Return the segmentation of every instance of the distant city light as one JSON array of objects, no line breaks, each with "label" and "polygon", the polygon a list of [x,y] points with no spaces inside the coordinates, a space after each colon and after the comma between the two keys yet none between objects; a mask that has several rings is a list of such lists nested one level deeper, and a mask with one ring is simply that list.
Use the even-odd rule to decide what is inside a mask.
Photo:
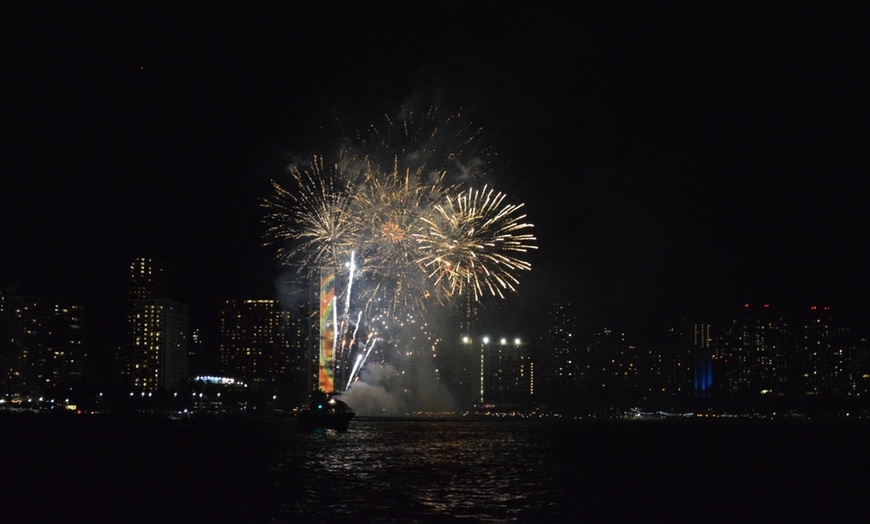
[{"label": "distant city light", "polygon": [[244,382],[230,377],[208,376],[197,376],[193,381],[201,381],[207,383],[221,385],[236,385],[244,387],[247,385]]}]

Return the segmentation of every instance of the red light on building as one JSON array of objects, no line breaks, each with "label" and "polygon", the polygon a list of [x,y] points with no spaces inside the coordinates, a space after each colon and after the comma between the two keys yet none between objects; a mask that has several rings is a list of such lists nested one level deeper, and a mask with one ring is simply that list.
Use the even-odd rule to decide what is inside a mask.
[{"label": "red light on building", "polygon": [[749,308],[749,303],[746,303],[744,306],[744,308]]}]

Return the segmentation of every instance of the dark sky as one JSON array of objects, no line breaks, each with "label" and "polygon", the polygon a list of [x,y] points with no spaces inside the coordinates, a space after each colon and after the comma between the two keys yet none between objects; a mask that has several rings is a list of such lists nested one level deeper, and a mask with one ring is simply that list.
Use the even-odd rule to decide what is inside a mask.
[{"label": "dark sky", "polygon": [[515,317],[531,317],[548,301],[573,301],[584,325],[654,325],[686,314],[699,315],[751,301],[802,306],[824,302],[867,319],[870,284],[866,262],[868,137],[868,12],[811,3],[741,6],[707,2],[605,3],[580,8],[559,2],[432,2],[411,6],[406,2],[313,2],[305,7],[206,3],[82,4],[3,5],[2,10],[2,180],[0,184],[0,276],[21,278],[27,294],[84,297],[94,302],[117,290],[132,257],[152,253],[174,261],[181,281],[180,298],[193,304],[199,322],[211,322],[219,298],[274,297],[274,281],[280,270],[262,241],[259,200],[269,193],[269,179],[283,177],[290,160],[319,151],[314,138],[336,120],[365,123],[409,100],[428,100],[448,112],[463,110],[499,155],[492,183],[526,206],[541,246],[518,297]]}]

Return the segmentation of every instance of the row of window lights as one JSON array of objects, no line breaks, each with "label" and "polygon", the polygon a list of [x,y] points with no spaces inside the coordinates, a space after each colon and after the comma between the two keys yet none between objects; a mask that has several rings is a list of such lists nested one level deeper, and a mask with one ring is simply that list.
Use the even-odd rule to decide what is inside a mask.
[{"label": "row of window lights", "polygon": [[[463,343],[468,344],[472,342],[472,337],[464,336],[462,340]],[[483,344],[489,344],[491,340],[488,336],[482,338]],[[506,338],[500,338],[500,345],[505,345],[508,343]],[[516,345],[522,344],[520,338],[515,338],[513,342]]]},{"label": "row of window lights", "polygon": [[[198,393],[194,392],[191,396],[202,398],[204,393]],[[139,393],[141,397],[146,397],[146,392],[143,391]],[[152,397],[153,392],[147,392],[148,397]],[[217,399],[221,397],[221,394],[219,391],[216,395]],[[177,397],[179,393],[174,392],[172,397]],[[135,396],[135,392],[131,392],[129,396]],[[277,398],[276,396],[273,396],[273,400]],[[100,393],[101,398],[103,393]],[[40,402],[42,399],[40,397]]]}]

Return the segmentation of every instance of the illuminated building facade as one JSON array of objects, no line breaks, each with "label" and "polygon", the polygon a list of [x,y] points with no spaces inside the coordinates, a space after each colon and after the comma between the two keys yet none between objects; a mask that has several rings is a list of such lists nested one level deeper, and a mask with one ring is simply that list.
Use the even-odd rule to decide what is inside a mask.
[{"label": "illuminated building facade", "polygon": [[201,376],[206,375],[211,372],[216,372],[220,366],[210,366],[208,360],[204,345],[203,334],[200,329],[192,328],[188,349],[188,356],[189,372],[191,376]]},{"label": "illuminated building facade", "polygon": [[242,378],[252,382],[274,382],[288,380],[295,375],[299,379],[304,367],[301,348],[297,336],[297,327],[292,320],[290,312],[285,312],[278,300],[226,300],[221,313],[220,342],[221,367],[223,375]]},{"label": "illuminated building facade", "polygon": [[712,345],[713,337],[710,324],[706,323],[697,323],[693,325],[692,334],[692,342],[694,362],[693,384],[693,388],[695,395],[703,398],[708,398],[712,395],[713,383],[713,350]]},{"label": "illuminated building facade", "polygon": [[19,353],[18,344],[20,330],[15,312],[19,299],[18,282],[11,280],[1,280],[0,285],[0,392],[12,391],[16,382],[15,376]]},{"label": "illuminated building facade", "polygon": [[538,364],[538,371],[541,377],[541,392],[545,397],[558,395],[579,385],[581,368],[576,313],[571,303],[554,303],[549,308],[546,319],[546,332],[541,353],[535,356],[534,361]]},{"label": "illuminated building facade", "polygon": [[162,262],[149,258],[138,258],[130,264],[127,323],[128,329],[128,349],[126,357],[126,375],[130,384],[139,391],[153,391],[178,387],[189,376],[188,359],[190,332],[190,315],[188,306],[167,298],[168,291],[166,267]]},{"label": "illuminated building facade", "polygon": [[13,302],[3,304],[4,308],[14,303],[10,327],[13,328],[8,357],[5,364],[10,366],[5,371],[8,390],[25,393],[49,392],[80,385],[83,380],[84,362],[86,357],[83,341],[82,307],[71,300],[27,297],[21,297]]},{"label": "illuminated building facade", "polygon": [[518,338],[511,339],[503,338],[491,340],[487,338],[483,346],[483,355],[481,381],[482,403],[500,410],[520,409],[529,406],[533,387],[531,361],[529,353],[529,346]]},{"label": "illuminated building facade", "polygon": [[744,312],[723,329],[720,335],[715,354],[717,360],[721,361],[725,389],[733,396],[743,396],[761,394],[782,394],[786,391],[789,372],[787,364],[789,353],[793,351],[793,339],[789,323],[771,311],[769,305],[764,305],[754,308],[747,304],[744,308]]},{"label": "illuminated building facade", "polygon": [[584,359],[583,382],[585,389],[605,389],[632,390],[638,388],[638,352],[635,346],[627,342],[625,334],[608,328],[604,328],[593,334]]},{"label": "illuminated building facade", "polygon": [[469,334],[460,336],[456,341],[446,345],[440,350],[437,361],[439,378],[455,398],[458,408],[462,410],[470,410],[481,401],[481,369],[482,339],[476,338]]},{"label": "illuminated building facade", "polygon": [[480,406],[501,411],[526,408],[530,405],[535,384],[529,344],[517,338],[481,336],[475,337],[467,335],[460,338],[460,348],[446,365],[445,382],[461,410],[469,410]]},{"label": "illuminated building facade", "polygon": [[460,335],[448,338],[437,346],[437,354],[434,360],[437,371],[437,378],[453,395],[460,410],[469,410],[479,403],[481,398],[480,388],[482,339],[477,336],[479,321],[480,304],[466,294],[459,298],[459,303],[452,321]]},{"label": "illuminated building facade", "polygon": [[687,377],[694,371],[690,369],[691,359],[691,351],[673,337],[669,337],[670,340],[655,347],[638,348],[638,383],[641,390],[648,394],[675,394],[688,391],[692,388],[693,377]]},{"label": "illuminated building facade", "polygon": [[174,301],[165,299],[137,299],[131,301],[128,322],[131,339],[131,343],[128,355],[127,374],[134,388],[149,391],[179,387],[188,376],[189,307]]},{"label": "illuminated building facade", "polygon": [[854,344],[851,349],[850,384],[850,390],[848,394],[851,396],[867,398],[870,393],[870,338],[866,337],[854,338]]},{"label": "illuminated building facade", "polygon": [[463,333],[473,337],[477,332],[477,328],[479,323],[479,315],[480,303],[474,300],[472,296],[466,294],[459,297],[459,306],[458,329],[459,333]]},{"label": "illuminated building facade", "polygon": [[[860,368],[859,345],[853,338],[850,329],[840,325],[832,315],[829,306],[810,307],[808,313],[804,315],[797,330],[797,357],[793,359],[797,373],[795,377],[798,391],[808,395],[828,394],[838,396],[847,395],[857,390],[858,377],[863,374],[855,371]],[[865,372],[869,369],[863,366]]]},{"label": "illuminated building facade", "polygon": [[170,297],[169,271],[167,264],[162,260],[151,257],[140,257],[131,262],[128,275],[128,299],[134,300],[139,299],[152,299],[159,298],[164,299]]},{"label": "illuminated building facade", "polygon": [[859,364],[861,342],[853,337],[851,330],[839,324],[831,314],[829,307],[810,307],[803,314],[783,316],[768,304],[745,304],[740,314],[719,329],[714,329],[708,324],[694,324],[691,331],[691,343],[693,359],[693,391],[700,396],[708,396],[710,391],[737,398],[747,398],[760,395],[781,396],[806,396],[823,395],[842,397],[858,393],[860,380],[866,373],[867,366]]}]

